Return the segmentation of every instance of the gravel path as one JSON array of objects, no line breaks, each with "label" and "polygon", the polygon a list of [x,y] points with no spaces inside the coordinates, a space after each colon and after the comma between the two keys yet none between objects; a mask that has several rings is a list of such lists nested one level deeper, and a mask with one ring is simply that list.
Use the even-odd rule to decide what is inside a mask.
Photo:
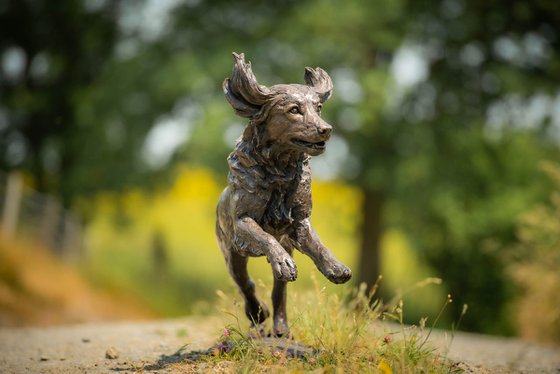
[{"label": "gravel path", "polygon": [[[223,324],[218,318],[208,318],[200,319],[190,318],[149,322],[91,324],[46,328],[0,328],[0,373],[131,373],[137,371],[164,373],[185,371],[173,366],[173,354],[187,343],[186,352],[207,349],[219,335]],[[464,333],[460,333],[455,336],[448,355],[451,359],[461,362],[461,367],[468,373],[560,373],[560,347],[550,347],[537,345],[518,340]],[[430,340],[444,350],[447,345],[448,340],[445,332],[434,331]],[[172,365],[156,365],[159,361]]]}]

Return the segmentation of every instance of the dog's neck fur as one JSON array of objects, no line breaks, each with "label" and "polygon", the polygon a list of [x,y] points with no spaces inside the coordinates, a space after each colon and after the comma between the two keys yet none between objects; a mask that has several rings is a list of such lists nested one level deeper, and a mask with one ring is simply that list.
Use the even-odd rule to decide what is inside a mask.
[{"label": "dog's neck fur", "polygon": [[298,181],[301,175],[304,163],[308,162],[309,156],[302,152],[289,151],[282,147],[272,145],[266,146],[252,142],[247,142],[242,138],[237,143],[234,150],[229,156],[228,161],[230,168],[230,173],[236,173],[251,174],[250,177],[258,179],[258,182],[245,180],[251,185],[255,182],[268,187],[290,184]]},{"label": "dog's neck fur", "polygon": [[272,148],[263,148],[255,146],[252,142],[247,142],[240,140],[228,158],[229,170],[229,184],[235,188],[239,188],[259,197],[267,202],[263,217],[255,217],[266,231],[275,235],[282,235],[288,232],[293,223],[298,217],[293,217],[293,204],[300,184],[304,179],[302,177],[304,168],[307,164],[310,157],[304,153],[295,153],[277,152]]}]

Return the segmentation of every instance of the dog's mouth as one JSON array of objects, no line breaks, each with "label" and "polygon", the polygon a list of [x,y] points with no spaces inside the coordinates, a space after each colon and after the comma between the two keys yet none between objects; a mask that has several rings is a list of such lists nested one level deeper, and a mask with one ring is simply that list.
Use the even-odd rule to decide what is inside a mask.
[{"label": "dog's mouth", "polygon": [[325,141],[313,142],[309,142],[304,140],[298,139],[292,139],[292,142],[297,145],[305,147],[310,149],[322,151],[325,150],[326,146],[326,142]]}]

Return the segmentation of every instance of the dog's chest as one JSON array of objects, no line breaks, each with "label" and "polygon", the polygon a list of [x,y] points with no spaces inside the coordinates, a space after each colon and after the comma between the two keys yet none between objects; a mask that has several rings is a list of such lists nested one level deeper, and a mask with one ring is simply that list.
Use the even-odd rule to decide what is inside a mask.
[{"label": "dog's chest", "polygon": [[294,223],[297,218],[297,213],[296,196],[298,189],[298,183],[296,181],[288,183],[284,183],[271,186],[269,198],[263,214],[261,218],[261,226],[268,232],[274,235],[280,235],[287,234],[290,228]]},{"label": "dog's chest", "polygon": [[253,217],[258,224],[267,232],[276,237],[291,234],[296,228],[299,222],[309,216],[311,207],[310,183],[311,181],[307,156],[282,166],[266,160],[257,153],[248,151],[240,152],[244,149],[240,143],[237,150],[231,154],[228,160],[230,168],[229,182],[233,187],[254,197],[244,208],[249,216]]}]

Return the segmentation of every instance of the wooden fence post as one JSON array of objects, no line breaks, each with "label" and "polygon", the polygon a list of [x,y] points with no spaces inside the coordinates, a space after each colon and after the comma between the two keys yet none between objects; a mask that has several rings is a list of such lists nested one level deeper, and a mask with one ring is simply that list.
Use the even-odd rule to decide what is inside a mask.
[{"label": "wooden fence post", "polygon": [[13,172],[8,175],[7,181],[6,192],[4,199],[4,207],[2,217],[2,233],[5,238],[12,238],[15,234],[17,229],[22,196],[23,183],[20,175],[14,172]]},{"label": "wooden fence post", "polygon": [[81,222],[72,214],[70,213],[66,215],[64,222],[64,233],[62,245],[62,256],[66,258],[71,261],[77,261],[81,257],[82,253],[82,231]]},{"label": "wooden fence post", "polygon": [[45,194],[45,202],[42,214],[40,226],[40,235],[39,239],[42,244],[50,248],[55,246],[55,241],[57,226],[58,219],[62,210],[54,197]]}]

